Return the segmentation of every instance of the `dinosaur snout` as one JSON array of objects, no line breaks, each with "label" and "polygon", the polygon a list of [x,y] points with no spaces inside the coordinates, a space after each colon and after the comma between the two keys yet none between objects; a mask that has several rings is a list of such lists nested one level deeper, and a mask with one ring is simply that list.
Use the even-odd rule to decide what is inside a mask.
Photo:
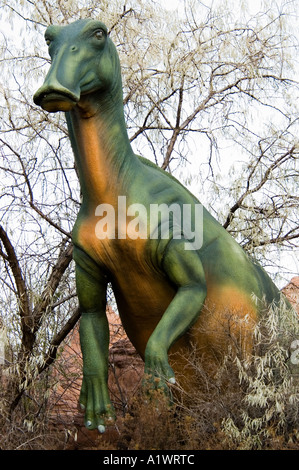
[{"label": "dinosaur snout", "polygon": [[44,109],[49,112],[68,111],[74,107],[80,98],[80,94],[72,91],[65,87],[56,80],[53,76],[45,80],[44,84],[40,87],[34,95],[33,99],[34,103],[40,106]]},{"label": "dinosaur snout", "polygon": [[33,98],[35,104],[42,107],[45,110],[49,112],[65,111],[69,111],[76,105],[79,100],[80,96],[61,86],[57,86],[49,85],[45,83],[35,94]]}]

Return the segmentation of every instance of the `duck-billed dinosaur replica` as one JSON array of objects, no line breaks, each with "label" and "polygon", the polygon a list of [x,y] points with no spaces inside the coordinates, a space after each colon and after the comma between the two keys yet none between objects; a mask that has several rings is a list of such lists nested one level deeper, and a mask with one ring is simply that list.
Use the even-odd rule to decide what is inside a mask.
[{"label": "duck-billed dinosaur replica", "polygon": [[[188,385],[192,381],[188,374],[186,357],[196,349],[203,360],[214,357],[221,348],[225,352],[226,336],[217,336],[217,329],[228,312],[241,320],[234,330],[243,334],[244,348],[251,347],[246,331],[250,331],[259,314],[259,298],[271,303],[279,298],[279,291],[262,268],[250,259],[239,245],[186,188],[170,175],[149,161],[134,154],[128,137],[124,118],[121,73],[118,55],[103,23],[96,20],[84,19],[65,26],[48,26],[45,36],[52,62],[44,83],[34,96],[34,102],[48,112],[64,111],[78,171],[83,200],[72,234],[78,299],[81,311],[80,338],[83,357],[83,377],[80,401],[85,410],[85,426],[104,432],[106,420],[114,416],[107,386],[109,331],[106,313],[106,284],[111,283],[125,331],[145,363],[145,373],[164,385],[175,381],[175,372],[181,371]],[[159,218],[150,217],[150,208],[165,207],[186,210],[185,216],[191,216],[189,230],[177,229],[177,220],[170,211],[158,212]]]}]

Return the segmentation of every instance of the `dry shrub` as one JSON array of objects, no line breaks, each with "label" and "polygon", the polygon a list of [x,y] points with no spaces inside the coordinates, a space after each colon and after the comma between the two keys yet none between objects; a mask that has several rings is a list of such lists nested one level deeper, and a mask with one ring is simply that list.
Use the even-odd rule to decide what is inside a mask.
[{"label": "dry shrub", "polygon": [[177,415],[177,407],[169,402],[169,398],[162,389],[155,390],[143,387],[130,403],[130,407],[128,412],[124,418],[118,421],[119,438],[117,444],[117,448],[123,450],[173,450],[186,449],[185,445],[188,440],[184,434],[184,418]]},{"label": "dry shrub", "polygon": [[282,302],[278,307],[274,306],[270,309],[268,314],[263,317],[255,329],[255,346],[253,355],[242,360],[237,355],[234,359],[234,364],[238,372],[240,388],[243,393],[239,411],[236,420],[231,416],[224,418],[221,424],[226,437],[226,443],[229,448],[244,449],[294,449],[299,448],[299,355],[299,324],[297,314]]},{"label": "dry shrub", "polygon": [[[190,450],[250,450],[299,449],[299,443],[299,369],[292,345],[298,346],[299,354],[299,329],[298,316],[282,303],[279,307],[272,307],[255,328],[254,335],[254,350],[252,355],[246,355],[242,349],[236,347],[237,339],[231,336],[231,347],[221,359],[218,355],[218,361],[212,370],[206,366],[204,358],[198,355],[195,347],[188,359],[188,369],[192,368],[196,386],[188,395],[179,387],[180,377],[177,377],[177,385],[172,386],[173,404],[169,405],[169,400],[160,390],[143,392],[133,401],[125,419],[118,424],[120,436],[117,448],[125,449]],[[228,324],[228,332],[232,333]]]},{"label": "dry shrub", "polygon": [[5,450],[44,450],[59,449],[65,441],[65,433],[63,429],[53,425],[51,421],[51,408],[48,401],[50,385],[46,376],[35,380],[29,388],[24,393],[22,398],[13,413],[10,412],[10,405],[13,399],[11,383],[18,380],[18,377],[7,377],[5,370],[1,372],[0,415],[0,449]]},{"label": "dry shrub", "polygon": [[[75,371],[70,357],[73,352],[66,344],[61,349],[55,362],[43,372],[39,373],[40,363],[36,357],[31,358],[24,364],[20,365],[12,352],[8,354],[6,362],[0,369],[0,448],[6,450],[48,450],[65,448],[70,436],[76,434],[76,428],[72,424],[72,419],[76,410],[77,398],[73,408],[68,410],[64,399],[66,391],[72,390],[72,397],[76,397],[75,390],[79,370]],[[12,404],[19,391],[24,391],[15,409],[11,410]],[[73,359],[80,364],[78,356]]]}]

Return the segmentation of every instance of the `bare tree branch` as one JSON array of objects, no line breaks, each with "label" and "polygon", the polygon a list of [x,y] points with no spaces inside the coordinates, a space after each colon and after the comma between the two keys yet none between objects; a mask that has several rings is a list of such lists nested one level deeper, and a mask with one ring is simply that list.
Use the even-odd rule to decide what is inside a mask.
[{"label": "bare tree branch", "polygon": [[19,314],[21,319],[22,331],[23,335],[22,342],[25,349],[28,349],[32,343],[33,335],[32,331],[34,322],[28,294],[25,281],[22,272],[15,250],[6,232],[2,226],[0,226],[0,238],[6,251],[6,255],[4,257],[8,262],[12,272],[15,281],[18,299],[19,309]]}]

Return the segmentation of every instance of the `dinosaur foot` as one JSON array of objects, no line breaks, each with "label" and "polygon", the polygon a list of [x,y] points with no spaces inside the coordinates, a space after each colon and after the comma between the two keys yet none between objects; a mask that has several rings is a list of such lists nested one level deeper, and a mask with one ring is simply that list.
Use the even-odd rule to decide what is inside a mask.
[{"label": "dinosaur foot", "polygon": [[162,388],[167,389],[169,384],[175,384],[176,382],[175,375],[173,370],[169,364],[167,352],[160,347],[156,345],[153,341],[149,340],[145,353],[145,367],[144,371],[148,381],[151,382],[154,388]]},{"label": "dinosaur foot", "polygon": [[165,397],[172,398],[171,386],[176,383],[175,375],[173,370],[170,366],[167,359],[163,361],[160,357],[154,356],[156,357],[151,356],[151,358],[147,358],[145,362],[144,376],[142,384],[145,391],[147,390],[149,393],[154,390],[161,391],[164,393]]},{"label": "dinosaur foot", "polygon": [[80,407],[85,413],[85,427],[90,430],[97,429],[100,433],[104,433],[106,429],[106,426],[113,424],[115,420],[115,412],[110,400],[107,385],[103,383],[98,376],[84,376],[79,400]]},{"label": "dinosaur foot", "polygon": [[[106,411],[102,413],[97,414],[95,418],[91,418],[91,420],[87,415],[86,413],[85,418],[85,427],[90,430],[96,429],[96,427],[101,434],[105,432],[107,426],[113,424],[115,421],[114,411],[112,409]],[[82,411],[85,411],[85,406],[81,403],[79,403],[80,407]]]}]

